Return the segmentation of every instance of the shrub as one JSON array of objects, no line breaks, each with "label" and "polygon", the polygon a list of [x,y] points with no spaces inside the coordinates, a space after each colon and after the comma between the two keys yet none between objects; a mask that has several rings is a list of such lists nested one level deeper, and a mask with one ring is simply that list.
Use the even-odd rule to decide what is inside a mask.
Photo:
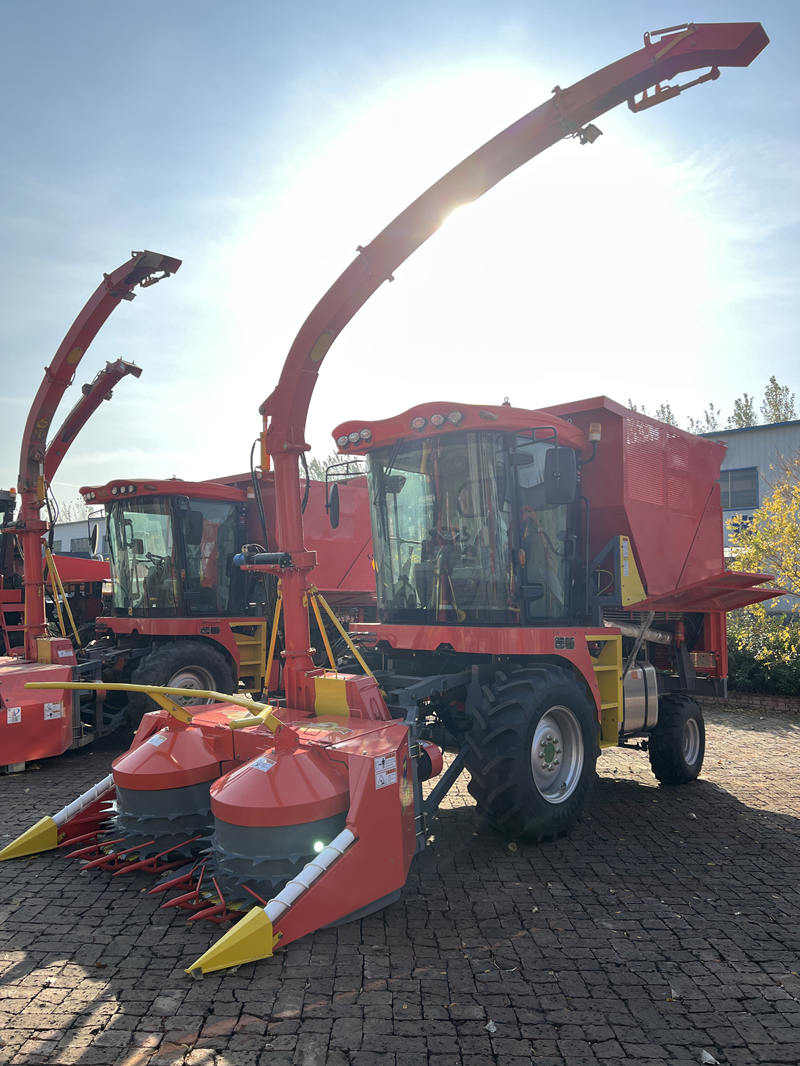
[{"label": "shrub", "polygon": [[728,617],[729,686],[731,690],[779,696],[800,696],[800,620],[794,615],[770,615],[761,610],[751,608],[733,612]]}]

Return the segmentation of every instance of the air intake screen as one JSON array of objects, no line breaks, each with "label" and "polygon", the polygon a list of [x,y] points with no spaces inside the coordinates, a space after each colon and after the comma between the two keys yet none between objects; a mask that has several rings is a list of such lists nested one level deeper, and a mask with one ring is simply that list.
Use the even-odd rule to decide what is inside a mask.
[{"label": "air intake screen", "polygon": [[665,490],[664,457],[664,435],[659,427],[634,416],[625,418],[625,493],[628,498],[663,507],[666,501]]}]

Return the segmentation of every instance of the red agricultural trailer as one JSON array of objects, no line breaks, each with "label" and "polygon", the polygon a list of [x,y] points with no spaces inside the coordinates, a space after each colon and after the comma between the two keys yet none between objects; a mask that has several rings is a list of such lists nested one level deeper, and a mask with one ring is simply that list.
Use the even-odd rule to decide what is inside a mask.
[{"label": "red agricultural trailer", "polygon": [[[162,879],[153,891],[180,891],[166,903],[215,922],[240,919],[188,969],[198,974],[261,959],[313,930],[359,917],[397,898],[414,855],[428,843],[428,819],[466,764],[479,807],[496,827],[517,837],[540,839],[567,830],[587,801],[600,747],[614,743],[648,744],[654,771],[663,782],[690,782],[701,768],[704,741],[701,713],[691,697],[701,683],[724,689],[723,610],[770,594],[757,588],[766,575],[729,575],[722,569],[718,447],[639,416],[603,398],[548,410],[430,402],[389,420],[358,419],[336,429],[337,445],[367,458],[377,585],[378,622],[357,627],[375,643],[370,661],[353,645],[361,672],[319,668],[312,659],[307,605],[326,608],[312,579],[316,559],[304,542],[299,473],[308,407],[321,365],[336,338],[364,302],[460,203],[475,199],[531,157],[567,135],[592,144],[598,116],[626,99],[634,112],[682,91],[660,83],[684,71],[711,68],[688,85],[715,79],[721,65],[748,66],[769,41],[759,23],[679,26],[645,36],[645,47],[562,91],[485,144],[431,187],[364,248],[312,311],[291,347],[276,388],[264,404],[265,442],[274,462],[279,551],[244,553],[248,573],[278,575],[285,630],[284,699],[264,703],[224,697],[206,710],[178,706],[181,689],[149,688],[160,710],[144,716],[132,748],[116,760],[111,774],[54,816],[44,818],[0,853],[6,859],[61,845],[74,847],[92,869],[151,872]],[[421,783],[442,771],[441,753],[423,736],[431,721],[457,741],[458,755],[425,799]],[[333,485],[328,503],[334,526],[340,489]]]}]

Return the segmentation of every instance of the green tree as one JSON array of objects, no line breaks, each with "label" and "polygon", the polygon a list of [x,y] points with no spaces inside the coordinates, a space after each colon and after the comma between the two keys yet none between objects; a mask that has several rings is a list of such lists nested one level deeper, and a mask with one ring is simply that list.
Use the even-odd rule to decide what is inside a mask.
[{"label": "green tree", "polygon": [[655,409],[655,418],[661,421],[674,426],[678,426],[678,420],[668,402],[663,402]]},{"label": "green tree", "polygon": [[695,420],[692,416],[688,420],[688,427],[690,432],[697,434],[717,431],[720,427],[720,420],[721,412],[711,401],[704,411],[702,419]]},{"label": "green tree", "polygon": [[756,425],[756,417],[754,405],[754,397],[746,392],[745,392],[734,401],[734,406],[733,411],[728,420],[728,428],[745,428]]},{"label": "green tree", "polygon": [[780,385],[773,374],[765,388],[763,400],[761,406],[761,412],[765,422],[774,423],[796,419],[795,404],[795,395],[787,385]]},{"label": "green tree", "polygon": [[321,457],[312,456],[308,461],[309,475],[312,479],[324,481],[326,468],[335,463],[342,461],[344,457],[336,452],[331,452],[327,456]]}]

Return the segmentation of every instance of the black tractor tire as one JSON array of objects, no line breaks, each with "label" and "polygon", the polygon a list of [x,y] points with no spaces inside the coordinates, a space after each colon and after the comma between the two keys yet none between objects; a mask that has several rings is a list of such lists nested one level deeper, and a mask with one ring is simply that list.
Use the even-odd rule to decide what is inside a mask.
[{"label": "black tractor tire", "polygon": [[[143,685],[165,686],[171,683],[177,687],[174,679],[182,673],[196,676],[198,682],[188,687],[206,688],[223,693],[234,693],[238,684],[229,660],[223,653],[203,641],[182,639],[159,645],[141,659],[132,673],[131,683]],[[128,704],[128,719],[135,728],[144,713],[157,709],[154,703],[145,693],[131,693]]]},{"label": "black tractor tire", "polygon": [[[472,723],[464,739],[465,763],[472,777],[468,789],[492,827],[513,840],[540,841],[554,839],[568,832],[579,818],[595,781],[599,730],[596,709],[584,685],[566,668],[549,665],[496,675],[493,685],[484,687],[482,705],[470,709]],[[558,776],[572,766],[567,785],[559,786],[558,778],[553,782],[549,796],[537,784],[533,772],[534,755],[541,760],[537,772],[551,772],[544,767],[544,743],[550,744],[548,758]],[[566,725],[565,736],[572,735],[572,757],[567,757],[569,746],[562,736],[563,769],[558,771],[557,748],[552,748],[552,735],[546,731],[555,713]],[[553,795],[561,787],[568,788],[565,797]]]},{"label": "black tractor tire", "polygon": [[658,723],[650,735],[648,748],[651,767],[656,778],[664,785],[679,785],[689,783],[697,778],[702,768],[705,750],[705,731],[702,711],[696,701],[684,695],[670,694],[659,697]]}]

